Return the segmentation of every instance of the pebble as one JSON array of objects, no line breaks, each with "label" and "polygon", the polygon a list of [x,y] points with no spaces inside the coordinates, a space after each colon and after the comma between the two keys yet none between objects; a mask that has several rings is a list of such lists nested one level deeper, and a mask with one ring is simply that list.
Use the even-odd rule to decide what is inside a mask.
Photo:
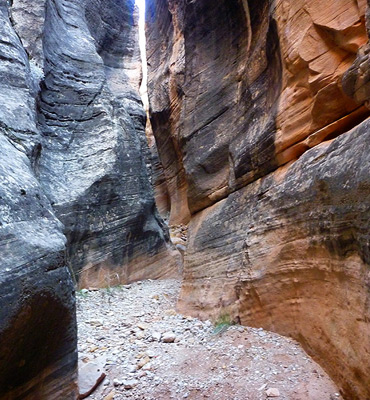
[{"label": "pebble", "polygon": [[117,387],[117,386],[121,386],[123,383],[123,382],[117,379],[114,379],[113,381],[113,385]]},{"label": "pebble", "polygon": [[139,369],[143,368],[148,362],[149,364],[150,358],[147,356],[143,358],[138,362],[137,367]]},{"label": "pebble", "polygon": [[123,385],[126,390],[132,389],[136,386],[137,386],[139,382],[136,380],[127,380],[123,382]]},{"label": "pebble", "polygon": [[139,329],[143,330],[143,331],[148,329],[148,324],[142,323],[140,323],[137,325]]},{"label": "pebble", "polygon": [[275,388],[271,388],[267,389],[266,393],[267,397],[273,398],[278,397],[280,396],[280,392],[279,389]]},{"label": "pebble", "polygon": [[162,341],[165,343],[171,343],[175,342],[176,338],[176,335],[172,332],[165,332],[162,336]]},{"label": "pebble", "polygon": [[156,355],[156,353],[154,351],[150,350],[148,350],[147,353],[148,357],[151,358],[155,357]]},{"label": "pebble", "polygon": [[115,396],[115,391],[111,391],[107,396],[105,396],[103,400],[113,400]]},{"label": "pebble", "polygon": [[136,367],[138,366],[133,365],[129,365],[127,369],[129,373],[132,373],[136,372],[138,368]]},{"label": "pebble", "polygon": [[153,332],[151,336],[152,336],[153,339],[159,342],[161,339],[161,335],[162,337],[161,333],[157,332]]},{"label": "pebble", "polygon": [[146,364],[142,367],[143,372],[144,371],[148,371],[152,370],[152,364],[150,363],[148,363]]}]

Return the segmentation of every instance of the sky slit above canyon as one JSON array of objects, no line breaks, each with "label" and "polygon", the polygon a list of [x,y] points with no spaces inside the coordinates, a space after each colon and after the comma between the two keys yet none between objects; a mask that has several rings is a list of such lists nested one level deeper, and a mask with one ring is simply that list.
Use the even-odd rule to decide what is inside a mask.
[{"label": "sky slit above canyon", "polygon": [[149,105],[148,95],[147,90],[147,76],[148,72],[147,70],[146,47],[145,20],[145,0],[135,0],[135,3],[139,10],[139,39],[140,51],[142,66],[142,81],[140,87],[140,95],[142,99],[145,110],[148,111]]}]

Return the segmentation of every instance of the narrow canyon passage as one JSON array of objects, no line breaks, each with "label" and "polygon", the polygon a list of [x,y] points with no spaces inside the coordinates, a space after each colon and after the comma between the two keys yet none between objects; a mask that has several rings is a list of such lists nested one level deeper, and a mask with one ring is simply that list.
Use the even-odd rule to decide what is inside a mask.
[{"label": "narrow canyon passage", "polygon": [[96,387],[88,398],[97,400],[132,399],[156,400],[177,399],[265,400],[273,397],[286,400],[370,400],[370,0],[145,0],[145,19],[135,0],[4,0],[0,2],[0,400],[74,400]]}]

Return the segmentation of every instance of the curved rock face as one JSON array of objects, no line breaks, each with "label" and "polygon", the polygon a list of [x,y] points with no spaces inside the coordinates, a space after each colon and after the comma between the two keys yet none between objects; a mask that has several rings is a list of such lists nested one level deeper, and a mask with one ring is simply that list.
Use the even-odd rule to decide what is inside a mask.
[{"label": "curved rock face", "polygon": [[68,261],[80,286],[109,286],[142,278],[154,278],[176,275],[177,267],[169,241],[168,232],[156,210],[146,167],[149,157],[144,131],[145,115],[138,92],[141,76],[141,65],[138,41],[138,14],[133,0],[114,0],[108,1],[84,0],[76,7],[73,1],[39,0],[34,8],[28,0],[14,0],[11,13],[15,28],[31,60],[34,94],[38,96],[37,119],[42,138],[35,161],[36,173],[50,200],[58,218],[63,222],[67,239]]},{"label": "curved rock face", "polygon": [[39,0],[35,1],[31,0],[12,0],[11,5],[10,13],[14,27],[21,41],[24,48],[29,56],[38,66],[43,67],[44,59],[42,44],[45,16],[45,8],[46,0]]},{"label": "curved rock face", "polygon": [[368,192],[370,160],[368,155],[369,123],[364,124],[331,143],[320,145],[307,152],[295,163],[247,186],[195,216],[190,225],[184,280],[179,307],[184,311],[192,310],[196,315],[218,317],[220,313],[227,313],[244,324],[263,327],[295,338],[302,342],[309,353],[316,357],[341,386],[349,399],[364,399],[368,397],[367,377],[369,373],[369,257],[369,229],[370,205]]},{"label": "curved rock face", "polygon": [[171,203],[171,219],[176,222],[190,219],[183,285],[179,306],[182,311],[204,316],[228,313],[237,320],[296,337],[319,360],[340,386],[347,399],[364,399],[370,396],[367,378],[370,374],[369,276],[370,186],[368,100],[367,60],[366,1],[334,1],[266,1],[150,0],[147,5],[147,23],[150,107],[152,124],[160,158],[163,164]]},{"label": "curved rock face", "polygon": [[[342,82],[343,86],[343,89],[348,96],[355,99],[357,103],[361,104],[363,103],[369,108],[370,89],[369,84],[370,77],[369,74],[369,42],[366,45],[359,49],[355,60],[349,70],[344,74]],[[366,28],[369,36],[370,31],[370,13],[369,0],[367,1],[368,6],[366,12]]]},{"label": "curved rock face", "polygon": [[[148,83],[148,94],[150,92],[151,122],[155,135],[156,143],[167,184],[167,194],[170,199],[169,211],[171,225],[189,221],[190,216],[187,199],[187,183],[184,172],[183,158],[179,148],[178,126],[179,114],[181,110],[183,75],[184,66],[183,51],[184,41],[182,32],[179,28],[176,20],[173,21],[168,2],[146,2],[147,40],[150,44],[147,48],[147,57],[149,78]],[[167,38],[166,46],[163,46],[163,38]]]},{"label": "curved rock face", "polygon": [[[345,94],[341,88],[341,78],[355,60],[358,50],[367,40],[364,21],[365,5],[363,1],[355,4],[346,0],[338,2],[305,1],[219,2],[215,5],[204,1],[187,2],[179,0],[164,2],[149,1],[147,16],[149,83],[151,118],[162,163],[165,168],[171,199],[171,219],[175,221],[189,219],[184,211],[178,210],[179,204],[188,204],[191,213],[195,213],[248,183],[303,154],[307,149],[348,130],[368,116],[369,112]],[[161,46],[163,37],[168,37],[168,47]]]},{"label": "curved rock face", "polygon": [[64,224],[68,242],[68,254],[71,265],[81,286],[109,286],[135,279],[166,276],[175,273],[175,265],[166,244],[168,238],[162,222],[157,216],[144,158],[146,142],[144,132],[145,114],[137,91],[127,73],[137,61],[138,55],[137,31],[134,31],[134,1],[83,1],[75,8],[74,2],[53,0],[46,3],[45,33],[43,43],[45,59],[45,79],[42,84],[39,105],[39,121],[44,139],[42,152],[37,166],[41,183],[47,192],[58,217]]},{"label": "curved rock face", "polygon": [[76,376],[77,354],[74,289],[65,258],[65,238],[62,225],[55,216],[50,204],[34,174],[31,161],[40,143],[40,137],[36,125],[35,102],[32,96],[32,75],[26,54],[9,21],[7,5],[3,3],[0,7],[0,150],[0,356],[0,399],[57,398],[76,399]]},{"label": "curved rock face", "polygon": [[[281,65],[275,21],[268,18],[268,2],[261,2],[252,9],[250,16],[247,4],[224,1],[216,2],[194,2],[170,1],[166,8],[165,2],[149,2],[147,16],[149,26],[147,30],[148,38],[149,88],[152,124],[165,173],[171,201],[171,223],[187,222],[189,218],[188,211],[194,212],[205,207],[226,194],[230,187],[236,187],[238,179],[245,175],[260,175],[274,167],[274,161],[271,156],[274,152],[273,134],[275,130],[274,108],[280,91]],[[160,46],[163,35],[170,36],[169,47]],[[242,134],[248,126],[251,133],[249,138]],[[202,15],[202,21],[198,20],[197,15]],[[215,80],[220,84],[214,85]]]},{"label": "curved rock face", "polygon": [[145,114],[137,92],[141,77],[138,40],[137,15],[133,0],[85,0],[77,2],[70,0],[15,0],[0,3],[0,286],[0,399],[76,399],[76,325],[73,275],[80,286],[108,286],[133,280],[176,275],[177,270],[169,243],[168,231],[157,214],[146,168],[149,156],[144,133]]}]

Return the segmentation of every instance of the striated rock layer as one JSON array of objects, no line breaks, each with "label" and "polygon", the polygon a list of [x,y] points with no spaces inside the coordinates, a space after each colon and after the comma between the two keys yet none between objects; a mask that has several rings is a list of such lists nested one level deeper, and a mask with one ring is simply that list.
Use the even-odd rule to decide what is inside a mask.
[{"label": "striated rock layer", "polygon": [[[185,205],[193,213],[223,198],[229,193],[298,157],[305,151],[326,139],[347,131],[370,114],[368,110],[346,95],[341,88],[341,78],[355,60],[358,50],[367,40],[364,18],[365,3],[341,0],[339,10],[334,11],[339,4],[319,1],[278,1],[274,2],[220,1],[214,4],[210,1],[187,2],[179,0],[164,2],[148,1],[147,21],[150,107],[152,123],[162,163],[165,169],[171,200],[171,217],[176,222],[188,219]],[[168,38],[168,46],[162,46],[162,38]]]},{"label": "striated rock layer", "polygon": [[133,0],[85,0],[77,2],[70,0],[16,0],[0,2],[0,326],[0,399],[76,399],[76,322],[73,278],[81,286],[107,286],[139,279],[172,276],[178,273],[167,229],[157,213],[146,168],[147,148],[144,131],[145,115],[138,93],[141,71],[139,63],[137,16]]},{"label": "striated rock layer", "polygon": [[215,3],[209,0],[148,0],[147,5],[147,46],[151,121],[165,175],[170,202],[170,223],[179,224],[190,220],[180,310],[202,316],[229,313],[236,320],[296,337],[319,360],[340,386],[347,399],[365,399],[370,397],[368,382],[370,374],[370,334],[369,313],[370,293],[369,258],[370,206],[369,109],[368,59],[367,10],[365,1],[341,0],[337,1],[279,0],[273,1],[221,0]]},{"label": "striated rock layer", "polygon": [[370,308],[369,239],[370,204],[368,192],[370,160],[369,156],[370,124],[367,122],[335,141],[322,144],[307,152],[296,162],[249,185],[194,216],[190,225],[183,287],[179,306],[181,310],[193,310],[197,315],[218,317],[220,313],[226,313],[245,324],[258,326],[292,336],[301,341],[309,352],[319,360],[341,386],[348,397],[365,399],[368,395],[367,378],[370,372],[369,363],[370,340],[369,335]]},{"label": "striated rock layer", "polygon": [[65,238],[62,224],[57,219],[48,200],[34,174],[32,163],[34,153],[40,143],[40,137],[36,125],[35,103],[32,94],[32,75],[27,56],[9,21],[7,5],[1,4],[0,12],[0,195],[0,399],[76,399],[77,338],[76,331],[74,288],[65,257]]},{"label": "striated rock layer", "polygon": [[56,1],[49,2],[46,10],[45,29],[49,34],[44,36],[45,74],[39,104],[40,109],[39,120],[44,138],[44,149],[39,160],[38,167],[41,183],[48,193],[57,215],[64,224],[68,242],[68,253],[71,266],[80,278],[80,286],[107,286],[142,278],[156,278],[173,274],[175,265],[166,244],[167,235],[156,212],[151,188],[146,170],[144,157],[146,144],[144,131],[145,115],[137,90],[132,87],[126,72],[127,66],[126,59],[137,58],[133,32],[134,1],[112,0],[108,3],[96,0],[85,0],[76,8],[73,1]]},{"label": "striated rock layer", "polygon": [[35,160],[36,173],[58,217],[64,225],[64,232],[68,238],[67,248],[68,262],[80,286],[109,286],[138,279],[174,276],[177,272],[176,262],[169,241],[168,232],[156,210],[146,167],[148,152],[144,131],[145,115],[138,92],[141,75],[137,13],[133,0],[86,0],[79,2],[54,0],[40,1],[34,9],[28,0],[15,0],[12,5],[12,19],[18,34],[30,58],[36,81],[36,93],[42,85],[38,95],[37,119],[42,138]]}]

